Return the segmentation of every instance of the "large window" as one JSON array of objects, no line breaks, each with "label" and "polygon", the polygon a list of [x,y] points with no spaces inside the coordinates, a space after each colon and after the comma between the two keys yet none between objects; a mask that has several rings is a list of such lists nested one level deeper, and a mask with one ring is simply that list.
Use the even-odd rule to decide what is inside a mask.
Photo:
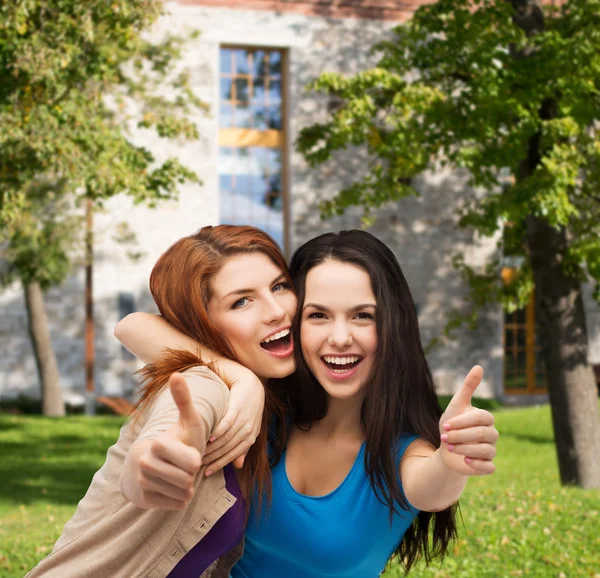
[{"label": "large window", "polygon": [[[506,394],[524,394],[547,393],[546,386],[546,377],[537,332],[535,313],[535,295],[532,295],[527,306],[512,313],[504,312],[504,388]],[[515,270],[506,266],[501,273],[505,283],[510,283],[515,274]]]},{"label": "large window", "polygon": [[220,53],[220,97],[219,164],[220,210],[222,223],[253,225],[267,231],[284,249],[285,243],[285,169],[283,159],[285,140],[283,131],[284,103],[282,86],[283,80],[282,70],[285,54],[279,50],[230,47],[222,47]]}]

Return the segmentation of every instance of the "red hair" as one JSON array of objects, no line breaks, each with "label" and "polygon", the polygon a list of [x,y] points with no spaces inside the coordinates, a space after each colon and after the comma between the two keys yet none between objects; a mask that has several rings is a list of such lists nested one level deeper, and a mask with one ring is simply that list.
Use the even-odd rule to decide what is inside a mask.
[{"label": "red hair", "polygon": [[[152,271],[150,278],[150,290],[162,317],[180,331],[221,356],[238,361],[226,336],[218,330],[208,317],[207,308],[211,293],[211,281],[230,256],[246,253],[261,252],[280,268],[291,286],[291,279],[285,258],[276,243],[269,235],[257,228],[249,226],[217,225],[204,227],[194,234],[178,240],[159,258]],[[284,405],[267,385],[265,391],[265,403],[260,433],[249,451],[245,461],[244,485],[248,491],[255,489],[260,499],[263,494],[270,495],[271,481],[267,449],[269,420],[273,417],[278,420],[284,420]],[[167,383],[170,375],[200,365],[207,365],[198,355],[185,351],[167,350],[166,354],[158,361],[145,367],[139,371],[143,381],[140,397],[134,409],[137,415],[151,403]]]}]

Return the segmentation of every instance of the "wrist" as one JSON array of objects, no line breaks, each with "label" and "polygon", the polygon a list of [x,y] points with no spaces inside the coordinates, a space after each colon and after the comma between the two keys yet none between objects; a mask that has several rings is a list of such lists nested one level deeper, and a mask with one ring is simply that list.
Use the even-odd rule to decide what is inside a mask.
[{"label": "wrist", "polygon": [[223,359],[216,362],[216,366],[221,373],[223,377],[231,383],[231,387],[241,383],[247,385],[260,387],[262,390],[262,383],[258,377],[249,369],[237,362],[227,359]]}]

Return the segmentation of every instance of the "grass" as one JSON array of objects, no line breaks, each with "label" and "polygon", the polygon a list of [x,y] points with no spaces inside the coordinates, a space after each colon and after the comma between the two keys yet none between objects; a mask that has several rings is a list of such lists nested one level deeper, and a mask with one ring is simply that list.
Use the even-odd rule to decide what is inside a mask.
[{"label": "grass", "polygon": [[[460,527],[460,541],[441,567],[417,567],[409,574],[413,578],[497,578],[514,577],[557,578],[600,578],[600,492],[560,487],[548,407],[498,411],[496,415],[501,437],[498,447],[497,472],[492,478],[471,478],[461,502],[464,527]],[[103,463],[107,449],[116,439],[122,419],[107,417],[73,417],[57,420],[38,417],[0,415],[0,520],[0,578],[20,577],[48,553],[88,486],[94,473]],[[398,567],[391,567],[385,578],[395,578],[403,576]]]}]

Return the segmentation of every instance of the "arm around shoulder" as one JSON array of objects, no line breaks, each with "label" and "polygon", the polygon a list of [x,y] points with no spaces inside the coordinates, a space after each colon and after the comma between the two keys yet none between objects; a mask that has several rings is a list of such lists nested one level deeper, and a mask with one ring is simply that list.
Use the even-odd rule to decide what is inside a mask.
[{"label": "arm around shoulder", "polygon": [[[153,363],[160,359],[166,348],[186,350],[196,354],[206,355],[206,350],[203,351],[201,347],[196,341],[180,332],[160,316],[141,312],[135,312],[128,315],[118,322],[114,330],[114,334],[124,347],[145,363]],[[210,357],[205,361],[211,361]]]}]

